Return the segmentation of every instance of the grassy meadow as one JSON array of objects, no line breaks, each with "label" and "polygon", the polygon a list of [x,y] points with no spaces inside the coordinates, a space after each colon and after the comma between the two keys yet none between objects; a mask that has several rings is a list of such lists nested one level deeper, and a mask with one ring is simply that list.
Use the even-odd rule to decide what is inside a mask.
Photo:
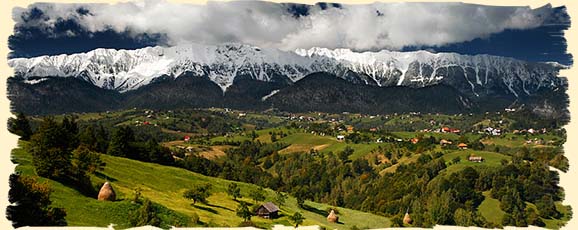
[{"label": "grassy meadow", "polygon": [[[226,194],[226,187],[233,182],[223,179],[209,177],[178,168],[143,162],[101,154],[102,160],[106,163],[106,167],[99,175],[92,178],[94,183],[102,184],[106,179],[111,183],[117,194],[117,202],[103,202],[91,197],[87,197],[76,190],[56,181],[42,178],[41,181],[49,183],[53,191],[51,198],[54,207],[63,207],[67,212],[66,220],[70,226],[99,226],[104,227],[113,223],[119,228],[129,228],[128,218],[130,212],[137,209],[138,205],[131,203],[136,187],[141,190],[142,196],[175,212],[177,216],[172,218],[182,218],[190,224],[193,216],[198,216],[200,221],[206,226],[214,226],[231,227],[238,226],[243,220],[234,213],[239,203]],[[301,212],[305,218],[303,225],[318,225],[333,229],[349,229],[354,226],[362,228],[377,228],[390,226],[391,222],[388,218],[364,212],[338,207],[340,215],[340,223],[330,223],[326,221],[327,210],[333,206],[306,201],[306,209],[298,208],[295,198],[289,196],[285,205],[281,206],[281,217],[273,220],[254,217],[251,219],[258,227],[269,228],[276,224],[291,225],[288,216],[296,212]],[[21,147],[13,150],[12,155],[13,161],[18,164],[16,170],[24,175],[35,175],[30,154],[25,151],[26,142],[21,142]],[[207,204],[197,203],[193,206],[192,201],[183,198],[182,194],[186,189],[207,183],[211,184],[213,193],[208,199]],[[234,182],[238,184],[241,189],[241,194],[246,197],[249,191],[256,189],[255,185],[238,182]],[[267,200],[272,200],[275,194],[273,190],[265,189]],[[250,198],[242,198],[238,200],[254,203]]]}]

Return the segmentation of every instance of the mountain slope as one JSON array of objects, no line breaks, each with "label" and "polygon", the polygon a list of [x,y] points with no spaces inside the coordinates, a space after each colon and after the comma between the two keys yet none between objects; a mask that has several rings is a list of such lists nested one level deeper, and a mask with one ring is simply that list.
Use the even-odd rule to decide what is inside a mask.
[{"label": "mountain slope", "polygon": [[475,109],[476,105],[469,99],[450,87],[442,85],[429,86],[417,90],[404,87],[380,87],[364,85],[354,85],[325,73],[314,73],[299,81],[292,86],[282,90],[266,100],[274,107],[282,110],[295,112],[320,111],[335,113],[348,112],[376,114],[417,111],[426,112],[434,112],[457,113]]},{"label": "mountain slope", "polygon": [[97,112],[115,109],[119,108],[123,96],[114,91],[99,88],[87,82],[72,78],[63,78],[56,77],[33,84],[28,84],[16,78],[8,78],[7,82],[8,88],[8,97],[11,103],[11,109],[14,111],[20,111],[29,114],[51,114],[75,112],[90,111]]},{"label": "mountain slope", "polygon": [[223,93],[220,87],[208,78],[187,73],[177,78],[166,76],[158,77],[154,82],[140,88],[124,93],[102,89],[77,78],[52,78],[33,84],[28,84],[16,78],[8,78],[9,96],[13,111],[19,111],[28,114],[53,114],[75,112],[96,112],[110,110],[134,108],[163,109],[225,107],[237,109],[257,111],[274,108],[286,111],[299,112],[314,111],[338,113],[345,112],[355,112],[369,114],[379,114],[399,112],[418,112],[465,113],[473,112],[498,111],[508,107],[523,107],[534,108],[534,113],[547,117],[564,118],[567,114],[568,97],[564,90],[550,90],[544,88],[525,98],[517,98],[510,94],[494,94],[483,97],[475,97],[465,94],[450,86],[442,84],[423,87],[418,89],[405,86],[382,87],[374,85],[355,84],[327,73],[317,73],[311,74],[294,83],[260,81],[252,79],[239,79]]},{"label": "mountain slope", "polygon": [[65,55],[10,59],[9,64],[15,69],[15,75],[25,80],[50,76],[72,77],[84,80],[100,88],[126,92],[140,88],[153,82],[160,77],[167,77],[177,78],[184,75],[202,76],[209,79],[225,91],[239,79],[249,79],[267,82],[285,83],[289,84],[297,81],[311,73],[326,72],[356,84],[387,86],[405,86],[417,88],[441,84],[448,85],[467,95],[474,97],[482,97],[495,94],[506,94],[517,98],[531,95],[542,88],[555,89],[565,86],[565,80],[557,77],[559,69],[565,67],[551,63],[532,63],[509,58],[485,55],[468,56],[451,53],[430,53],[426,51],[402,52],[383,51],[358,53],[347,49],[330,50],[323,48],[312,48],[308,50],[285,51],[239,44],[227,44],[215,46],[196,44],[190,44],[172,47],[151,47],[135,50],[98,49],[85,53]]}]

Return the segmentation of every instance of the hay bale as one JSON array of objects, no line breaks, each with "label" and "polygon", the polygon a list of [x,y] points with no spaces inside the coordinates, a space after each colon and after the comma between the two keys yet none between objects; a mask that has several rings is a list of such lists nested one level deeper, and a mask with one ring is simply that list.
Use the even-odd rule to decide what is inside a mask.
[{"label": "hay bale", "polygon": [[327,221],[330,222],[337,223],[339,221],[339,217],[335,214],[334,210],[331,210],[331,211],[327,217]]},{"label": "hay bale", "polygon": [[115,201],[116,197],[116,195],[112,187],[109,182],[105,182],[103,186],[101,188],[98,195],[98,200],[105,201]]},{"label": "hay bale", "polygon": [[403,219],[403,223],[406,224],[411,224],[413,221],[410,216],[408,212],[407,211]]}]

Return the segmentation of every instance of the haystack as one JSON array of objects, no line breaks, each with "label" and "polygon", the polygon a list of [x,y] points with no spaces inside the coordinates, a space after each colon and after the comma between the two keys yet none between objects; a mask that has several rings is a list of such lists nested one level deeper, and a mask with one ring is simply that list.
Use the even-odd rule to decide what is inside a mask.
[{"label": "haystack", "polygon": [[330,213],[327,217],[327,221],[330,222],[337,223],[339,221],[339,217],[335,214],[334,210],[332,209]]},{"label": "haystack", "polygon": [[407,211],[403,219],[403,223],[406,224],[411,224],[413,221],[410,216],[408,212]]},{"label": "haystack", "polygon": [[112,187],[109,182],[105,182],[103,186],[101,188],[98,195],[98,200],[107,201],[113,201],[116,199],[116,195]]}]

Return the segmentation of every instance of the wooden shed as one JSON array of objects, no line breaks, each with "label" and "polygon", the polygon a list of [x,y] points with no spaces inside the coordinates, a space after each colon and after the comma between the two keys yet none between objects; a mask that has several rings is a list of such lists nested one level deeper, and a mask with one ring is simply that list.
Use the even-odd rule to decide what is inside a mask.
[{"label": "wooden shed", "polygon": [[260,217],[269,219],[273,219],[278,217],[279,208],[274,204],[272,202],[268,202],[263,204],[257,208],[255,214]]}]

